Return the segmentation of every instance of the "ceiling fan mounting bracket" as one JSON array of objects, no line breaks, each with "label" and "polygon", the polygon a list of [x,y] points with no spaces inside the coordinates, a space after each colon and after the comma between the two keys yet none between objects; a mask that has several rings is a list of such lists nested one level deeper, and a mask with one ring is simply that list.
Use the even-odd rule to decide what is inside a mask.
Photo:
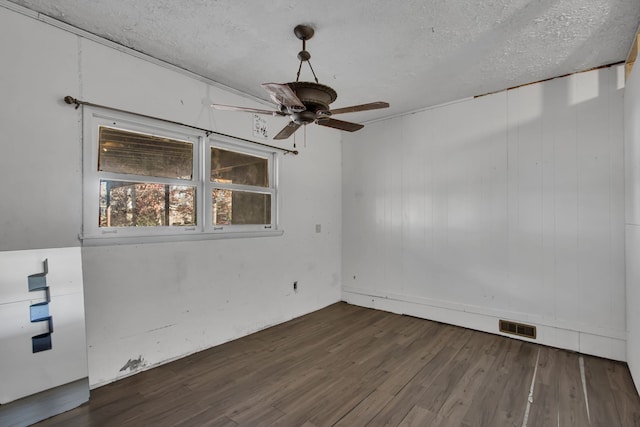
[{"label": "ceiling fan mounting bracket", "polygon": [[298,39],[304,41],[308,40],[312,38],[314,34],[314,30],[311,26],[305,25],[297,25],[294,29],[294,33]]},{"label": "ceiling fan mounting bracket", "polygon": [[300,73],[303,63],[306,62],[309,66],[316,82],[318,84],[318,79],[311,65],[310,61],[311,55],[306,49],[306,41],[313,37],[314,33],[314,29],[310,26],[300,24],[302,25],[297,25],[294,29],[294,33],[298,39],[302,40],[302,50],[298,53],[297,57],[300,61],[300,65],[298,71],[296,81],[299,81]]}]

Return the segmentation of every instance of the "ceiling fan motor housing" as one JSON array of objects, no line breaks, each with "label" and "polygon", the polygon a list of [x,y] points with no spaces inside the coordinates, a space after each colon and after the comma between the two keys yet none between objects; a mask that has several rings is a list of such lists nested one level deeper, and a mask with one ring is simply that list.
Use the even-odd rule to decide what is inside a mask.
[{"label": "ceiling fan motor housing", "polygon": [[291,113],[291,120],[295,123],[300,125],[304,125],[312,123],[316,120],[316,113],[312,111],[306,110],[301,112]]},{"label": "ceiling fan motor housing", "polygon": [[[337,94],[335,90],[328,86],[322,84],[311,82],[292,82],[287,84],[306,107],[305,111],[293,113],[291,119],[296,123],[302,125],[312,123],[319,119],[328,119],[330,115],[329,109],[329,105],[336,100]],[[319,110],[323,113],[318,114]]]}]

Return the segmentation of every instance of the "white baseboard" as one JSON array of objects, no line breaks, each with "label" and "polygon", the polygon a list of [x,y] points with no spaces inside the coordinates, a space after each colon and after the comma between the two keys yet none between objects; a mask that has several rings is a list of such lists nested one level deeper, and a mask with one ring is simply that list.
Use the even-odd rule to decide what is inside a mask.
[{"label": "white baseboard", "polygon": [[[511,312],[502,312],[494,310],[416,298],[395,294],[391,295],[350,287],[344,287],[342,295],[344,301],[351,304],[400,314],[404,314],[426,319],[540,344],[619,361],[626,362],[626,332],[596,328],[578,327],[574,323],[558,321],[555,325],[548,320],[537,319],[533,316]],[[499,332],[498,319],[520,322],[536,326],[537,336],[535,340]]]}]

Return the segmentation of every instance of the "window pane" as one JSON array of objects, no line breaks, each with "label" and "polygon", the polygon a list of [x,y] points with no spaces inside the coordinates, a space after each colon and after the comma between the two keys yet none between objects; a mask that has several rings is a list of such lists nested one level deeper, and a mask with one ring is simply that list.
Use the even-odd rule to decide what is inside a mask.
[{"label": "window pane", "polygon": [[193,143],[105,127],[99,127],[99,143],[98,170],[108,172],[181,179],[192,179],[193,173]]},{"label": "window pane", "polygon": [[265,187],[269,187],[268,166],[268,159],[258,157],[213,147],[211,149],[211,174],[210,178],[211,182],[220,182]]},{"label": "window pane", "polygon": [[100,184],[100,202],[99,227],[142,227],[165,226],[187,226],[196,224],[196,187],[159,184],[112,181],[102,180]]},{"label": "window pane", "polygon": [[267,194],[239,191],[220,189],[214,189],[212,193],[213,225],[232,225],[255,224],[271,224],[271,195]]}]

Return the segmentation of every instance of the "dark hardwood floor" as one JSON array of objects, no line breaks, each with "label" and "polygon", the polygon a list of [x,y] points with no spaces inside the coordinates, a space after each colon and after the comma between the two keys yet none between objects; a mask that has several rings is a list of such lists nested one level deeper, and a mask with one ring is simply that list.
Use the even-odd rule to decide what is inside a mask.
[{"label": "dark hardwood floor", "polygon": [[305,426],[523,426],[640,426],[640,401],[625,364],[424,320],[338,303],[311,314],[93,390],[88,404],[40,423],[37,426]]}]

